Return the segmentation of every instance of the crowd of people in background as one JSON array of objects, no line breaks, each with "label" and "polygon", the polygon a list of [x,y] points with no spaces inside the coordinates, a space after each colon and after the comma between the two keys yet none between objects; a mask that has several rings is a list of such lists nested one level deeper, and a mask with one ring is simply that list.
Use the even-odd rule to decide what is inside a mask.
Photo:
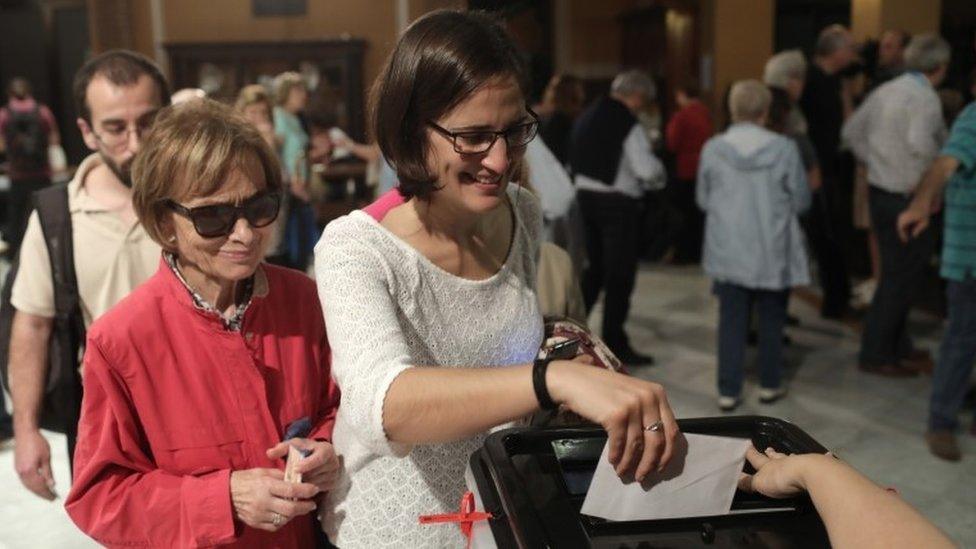
[{"label": "crowd of people in background", "polygon": [[[584,324],[602,296],[601,339],[628,367],[654,365],[650,350],[636,348],[625,329],[641,259],[703,267],[718,301],[717,406],[731,412],[743,402],[745,347],[758,343],[759,402],[768,404],[788,396],[782,373],[791,294],[815,284],[822,318],[850,323],[864,314],[859,370],[887,377],[933,376],[927,445],[941,459],[960,459],[955,433],[976,355],[976,107],[940,90],[952,51],[937,35],[882,34],[871,65],[847,28],[835,25],[822,30],[808,59],[799,49],[775,53],[755,76],[719,90],[721,111],[712,113],[697,82],[661,84],[641,70],[622,71],[595,97],[587,97],[582,79],[555,74],[532,106],[520,57],[497,24],[479,15],[442,12],[415,22],[400,40],[373,90],[373,143],[357,143],[336,127],[335,118],[309,105],[309,92],[300,73],[280,73],[269,87],[248,84],[228,106],[193,88],[172,93],[155,63],[129,51],[110,51],[87,62],[74,81],[78,128],[91,152],[64,187],[50,185],[66,168],[56,121],[23,79],[13,79],[0,121],[11,183],[4,240],[15,266],[4,289],[9,358],[4,357],[14,414],[0,419],[0,436],[16,435],[15,464],[23,485],[43,498],[56,498],[46,438],[49,371],[72,396],[57,412],[56,425],[66,433],[76,481],[66,505],[75,522],[99,541],[124,545],[148,539],[175,546],[227,542],[307,546],[312,542],[309,512],[332,490],[321,519],[329,537],[355,545],[394,538],[419,544],[448,540],[399,521],[378,529],[369,515],[389,492],[410,484],[405,509],[427,511],[455,497],[465,462],[487,429],[559,403],[607,428],[615,467],[641,476],[669,459],[677,426],[662,387],[568,359],[533,365],[546,317],[568,317]],[[366,162],[378,201],[321,227],[314,206],[312,165],[330,162],[338,148]],[[907,316],[937,254],[948,285],[949,321],[937,362],[912,342]],[[280,437],[288,431],[307,454],[304,483],[288,484],[274,468],[289,450]],[[848,251],[855,231],[864,231],[870,274],[856,285]],[[146,524],[135,511],[148,508],[157,519]],[[472,411],[471,400],[497,403]],[[205,516],[180,511],[190,502]]]},{"label": "crowd of people in background", "polygon": [[[562,107],[546,110],[541,136],[553,150],[566,151],[566,127],[571,138],[565,165],[576,182],[577,198],[584,215],[589,261],[583,275],[585,296],[587,276],[596,276],[621,293],[630,292],[630,254],[616,261],[619,279],[611,279],[601,263],[607,252],[600,236],[624,223],[646,233],[636,254],[678,264],[701,262],[719,300],[718,374],[719,408],[733,411],[741,401],[741,375],[745,344],[759,344],[760,403],[769,403],[787,395],[781,382],[783,326],[797,321],[786,313],[791,290],[814,284],[820,288],[819,305],[822,318],[864,325],[857,366],[866,373],[891,377],[934,375],[928,441],[932,453],[948,460],[959,460],[955,418],[970,387],[973,354],[960,338],[967,332],[961,297],[973,265],[967,230],[971,223],[962,218],[965,197],[945,209],[958,215],[953,222],[945,217],[945,240],[938,227],[928,227],[928,214],[941,218],[937,191],[930,191],[931,207],[913,238],[899,237],[897,221],[918,200],[918,189],[929,169],[939,170],[939,190],[951,180],[950,192],[964,193],[965,167],[943,160],[948,129],[959,116],[953,134],[957,144],[966,134],[962,97],[971,90],[940,89],[952,57],[948,44],[936,35],[912,36],[902,30],[886,30],[877,42],[858,45],[847,28],[834,24],[821,31],[808,59],[799,49],[778,52],[767,60],[760,82],[740,80],[723,92],[720,113],[710,113],[692,83],[673,83],[673,107],[661,144],[649,139],[653,156],[668,160],[667,189],[656,193],[658,173],[643,172],[643,187],[621,190],[621,172],[636,163],[616,144],[630,123],[605,107],[616,95],[594,100],[570,125],[581,87],[571,75],[554,76],[545,97],[563,96]],[[938,241],[943,240],[942,276],[949,279],[949,325],[938,366],[929,351],[913,346],[908,321],[909,310],[934,278],[929,265],[939,256]],[[587,186],[588,155],[595,143],[579,136],[591,131],[590,117],[598,108],[602,122],[599,157],[619,157],[619,171],[605,171],[602,186]],[[623,342],[612,290],[605,305],[604,338]],[[593,213],[610,195],[622,203],[604,209],[617,213],[601,220]],[[644,96],[645,105],[668,104],[650,85]],[[851,258],[868,257],[867,272],[858,277]],[[625,239],[613,238],[614,251],[632,245]],[[637,358],[629,347],[617,346],[627,358]],[[649,127],[646,134],[653,137],[661,128]],[[643,123],[655,117],[635,115]]]}]

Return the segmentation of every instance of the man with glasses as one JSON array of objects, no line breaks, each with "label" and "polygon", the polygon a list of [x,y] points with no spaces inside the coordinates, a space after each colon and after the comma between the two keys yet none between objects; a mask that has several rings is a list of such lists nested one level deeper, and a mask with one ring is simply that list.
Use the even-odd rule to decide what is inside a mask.
[{"label": "man with glasses", "polygon": [[589,265],[583,275],[582,287],[587,311],[591,310],[602,289],[605,293],[602,332],[605,342],[624,364],[637,365],[653,364],[653,358],[634,351],[624,330],[636,277],[642,197],[645,191],[659,189],[664,186],[664,168],[652,152],[650,143],[636,116],[656,98],[656,87],[648,75],[640,71],[628,71],[617,76],[612,82],[610,95],[599,99],[578,118],[572,131],[569,158],[584,224]]},{"label": "man with glasses", "polygon": [[[161,251],[140,225],[132,206],[130,168],[141,141],[159,109],[169,103],[169,86],[155,63],[136,53],[118,50],[98,55],[83,66],[75,77],[74,94],[78,116],[77,123],[87,146],[94,152],[82,162],[67,189],[79,307],[85,328],[156,271]],[[49,342],[55,322],[55,289],[50,255],[36,210],[30,217],[19,256],[19,269],[12,288],[11,303],[15,307],[10,345],[9,368],[10,388],[14,403],[15,466],[22,483],[35,494],[49,500],[56,497],[50,463],[50,448],[38,427],[49,363]],[[74,423],[67,422],[69,458],[73,452],[75,440]]]}]

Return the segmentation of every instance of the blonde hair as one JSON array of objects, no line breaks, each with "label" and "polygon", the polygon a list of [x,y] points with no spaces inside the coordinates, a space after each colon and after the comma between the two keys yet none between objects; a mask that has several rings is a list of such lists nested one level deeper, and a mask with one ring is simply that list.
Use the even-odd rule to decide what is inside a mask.
[{"label": "blonde hair", "polygon": [[237,111],[241,112],[247,107],[256,104],[262,104],[266,106],[270,117],[273,110],[273,106],[270,95],[264,86],[259,84],[253,84],[243,87],[239,92],[234,107]]},{"label": "blonde hair", "polygon": [[282,107],[287,101],[292,90],[297,87],[305,88],[305,82],[302,76],[298,72],[288,71],[280,74],[275,77],[273,84],[275,104]]},{"label": "blonde hair", "polygon": [[172,249],[173,244],[168,238],[165,221],[169,213],[166,200],[180,201],[214,194],[224,185],[230,172],[236,169],[249,175],[256,181],[263,176],[264,188],[275,192],[281,189],[281,170],[274,154],[257,130],[242,116],[223,104],[206,98],[162,109],[151,130],[143,141],[143,146],[132,167],[134,209],[149,236],[165,249]]}]

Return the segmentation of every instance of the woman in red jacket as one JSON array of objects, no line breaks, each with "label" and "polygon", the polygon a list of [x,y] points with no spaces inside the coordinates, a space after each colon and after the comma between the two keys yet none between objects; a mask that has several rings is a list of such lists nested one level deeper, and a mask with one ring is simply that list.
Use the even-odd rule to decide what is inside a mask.
[{"label": "woman in red jacket", "polygon": [[674,261],[680,264],[700,262],[704,227],[704,215],[695,203],[695,191],[699,157],[704,144],[713,135],[713,127],[708,108],[698,98],[698,89],[690,83],[676,89],[676,100],[679,110],[673,115],[666,128],[666,146],[675,156],[674,180],[671,185],[670,196],[682,213],[683,221],[676,238]]},{"label": "woman in red jacket", "polygon": [[[313,281],[301,273],[261,263],[281,199],[280,167],[259,133],[227,107],[208,100],[199,100],[162,111],[133,168],[133,205],[144,227],[164,249],[158,273],[90,327],[84,362],[84,397],[75,458],[75,482],[65,506],[79,528],[103,545],[185,547],[233,544],[243,547],[306,547],[314,545],[312,514],[317,497],[332,486],[338,465],[330,440],[339,394],[331,379],[325,328]],[[291,445],[308,454],[296,466],[302,482],[285,482],[282,470]]]}]

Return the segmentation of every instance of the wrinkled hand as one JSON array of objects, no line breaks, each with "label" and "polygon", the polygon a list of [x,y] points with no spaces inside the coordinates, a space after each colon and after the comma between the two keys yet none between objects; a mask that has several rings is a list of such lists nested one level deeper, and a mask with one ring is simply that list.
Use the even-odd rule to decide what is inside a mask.
[{"label": "wrinkled hand", "polygon": [[15,469],[23,485],[36,495],[47,500],[54,500],[57,496],[54,490],[55,483],[51,469],[49,444],[39,430],[35,429],[30,431],[16,433],[15,438],[14,457]]},{"label": "wrinkled hand", "polygon": [[340,466],[338,458],[331,443],[327,442],[301,438],[294,438],[287,441],[280,443],[266,452],[270,459],[284,459],[288,456],[289,446],[294,446],[298,449],[311,451],[310,455],[304,458],[296,467],[296,472],[301,473],[303,483],[315,485],[323,492],[331,490],[337,478]]},{"label": "wrinkled hand", "polygon": [[921,233],[925,231],[929,224],[930,213],[929,209],[918,207],[913,204],[898,216],[897,221],[897,231],[902,242],[908,242],[910,238],[917,238]]},{"label": "wrinkled hand", "polygon": [[[620,477],[631,474],[640,482],[652,471],[661,469],[670,461],[674,447],[674,442],[679,430],[664,390],[661,385],[603,369],[584,365],[574,361],[552,361],[547,372],[547,386],[553,399],[580,415],[603,426],[608,435],[609,460]],[[655,433],[643,429],[660,420],[664,427]]]},{"label": "wrinkled hand", "polygon": [[275,469],[255,469],[232,471],[230,481],[231,498],[236,518],[243,523],[252,527],[273,532],[278,530],[294,518],[311,512],[317,507],[312,499],[320,492],[317,486],[307,483],[288,483],[283,480],[283,471]]},{"label": "wrinkled hand", "polygon": [[748,492],[757,492],[768,497],[780,499],[791,497],[804,492],[801,461],[804,456],[800,455],[788,456],[778,452],[770,447],[763,453],[758,452],[753,446],[747,450],[746,458],[756,471],[754,475],[741,475],[739,482],[739,489]]}]

